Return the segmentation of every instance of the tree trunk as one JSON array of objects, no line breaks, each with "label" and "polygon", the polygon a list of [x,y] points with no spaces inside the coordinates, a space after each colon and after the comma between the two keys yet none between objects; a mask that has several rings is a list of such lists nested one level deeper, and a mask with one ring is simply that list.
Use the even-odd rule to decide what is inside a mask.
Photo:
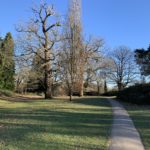
[{"label": "tree trunk", "polygon": [[118,84],[118,91],[120,91],[124,88],[123,87],[122,83],[118,83],[117,86]]},{"label": "tree trunk", "polygon": [[84,89],[83,78],[81,82],[80,80],[80,92],[79,93],[80,97],[83,97],[84,95]]},{"label": "tree trunk", "polygon": [[105,79],[104,84],[104,93],[107,93],[108,91],[107,85],[107,81]]},{"label": "tree trunk", "polygon": [[100,84],[97,80],[97,93],[99,97],[100,94]]},{"label": "tree trunk", "polygon": [[[48,72],[47,69],[45,70],[45,99],[52,99],[52,83],[51,83],[51,78]],[[46,67],[47,68],[47,67]]]},{"label": "tree trunk", "polygon": [[72,101],[72,84],[69,90],[71,91],[69,91],[70,101]]},{"label": "tree trunk", "polygon": [[[82,61],[84,60],[80,60],[81,62],[79,68],[79,96],[82,97],[83,97],[84,93],[84,63]],[[82,59],[82,55],[81,54],[80,59]]]},{"label": "tree trunk", "polygon": [[72,101],[72,94],[70,94],[70,101]]},{"label": "tree trunk", "polygon": [[43,25],[43,30],[45,37],[45,42],[44,46],[45,52],[44,50],[45,58],[45,99],[52,99],[52,75],[51,77],[52,73],[51,71],[51,67],[50,58],[49,60],[51,51],[48,47],[48,40],[49,42],[48,31],[45,29],[47,29],[46,26],[46,22],[44,22]]},{"label": "tree trunk", "polygon": [[45,99],[52,99],[52,95],[51,88],[47,88],[45,92]]},{"label": "tree trunk", "polygon": [[[51,65],[49,59],[50,55],[50,51],[47,51],[48,48],[47,43],[48,43],[46,40],[45,49],[46,49],[45,52],[45,99],[52,99],[52,82],[51,69]],[[48,38],[46,33],[46,35],[47,40]]]},{"label": "tree trunk", "polygon": [[45,95],[45,99],[52,99],[52,93],[51,80],[50,78],[46,77],[46,84]]}]

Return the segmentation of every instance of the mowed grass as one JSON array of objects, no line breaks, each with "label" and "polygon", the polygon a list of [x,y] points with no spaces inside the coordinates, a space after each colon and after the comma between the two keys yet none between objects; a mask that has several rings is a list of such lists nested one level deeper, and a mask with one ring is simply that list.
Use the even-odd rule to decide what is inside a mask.
[{"label": "mowed grass", "polygon": [[41,100],[22,102],[15,102],[0,100],[0,150],[60,150],[67,150],[94,149],[104,150],[108,149],[110,132],[112,120],[112,113],[111,108],[109,103],[106,99],[98,98],[99,97],[92,98],[88,97],[90,98],[76,99],[71,102],[67,100],[60,100],[56,99],[52,100]]},{"label": "mowed grass", "polygon": [[135,105],[125,104],[126,108],[128,111],[130,115],[134,122],[134,123],[140,134],[144,145],[146,150],[150,150],[150,106],[139,106]]}]

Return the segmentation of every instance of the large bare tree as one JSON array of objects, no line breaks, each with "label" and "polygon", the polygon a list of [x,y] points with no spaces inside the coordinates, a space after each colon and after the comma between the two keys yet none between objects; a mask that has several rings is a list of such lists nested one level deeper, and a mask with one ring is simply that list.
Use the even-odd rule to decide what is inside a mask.
[{"label": "large bare tree", "polygon": [[19,25],[16,30],[21,33],[20,39],[21,46],[23,50],[23,52],[21,56],[26,58],[26,60],[30,60],[29,63],[30,65],[34,56],[37,55],[41,61],[40,68],[41,68],[41,72],[44,72],[44,82],[45,94],[45,98],[52,98],[52,84],[53,80],[52,76],[53,72],[53,63],[55,60],[55,56],[56,58],[54,51],[56,47],[56,45],[59,41],[58,32],[60,24],[58,20],[57,16],[54,10],[53,6],[50,6],[46,3],[42,2],[39,6],[36,6],[32,8],[33,15],[34,17],[30,19],[26,26]]},{"label": "large bare tree", "polygon": [[[81,79],[81,77],[79,77],[80,65],[80,60],[82,53],[83,49],[82,38],[82,31],[80,14],[81,8],[81,0],[72,0],[70,1],[69,10],[67,15],[67,19],[64,26],[63,35],[64,38],[62,46],[63,52],[61,52],[61,61],[62,59],[61,65],[63,72],[64,78],[68,88],[70,97],[70,100],[72,100],[72,97],[74,89],[77,83],[77,81]],[[80,87],[79,88],[80,90]]]},{"label": "large bare tree", "polygon": [[[103,39],[99,38],[94,38],[90,37],[89,40],[83,42],[83,48],[82,52],[80,56],[80,61],[79,65],[80,63],[79,77],[81,78],[79,84],[80,82],[80,96],[83,96],[83,91],[84,79],[85,73],[87,70],[88,69],[93,70],[93,67],[96,69],[97,67],[101,65],[101,61],[102,57],[100,56],[102,56],[100,52],[104,44],[104,43]],[[91,65],[94,65],[95,63],[95,67],[93,66]]]},{"label": "large bare tree", "polygon": [[95,54],[92,56],[91,54],[90,57],[89,56],[88,61],[86,65],[86,85],[89,85],[90,82],[96,83],[97,85],[97,94],[100,95],[100,93],[104,91],[105,90],[102,90],[103,85],[104,87],[104,82],[106,81],[107,75],[107,67],[108,69],[110,65],[110,61],[106,56],[105,57],[101,51],[101,53],[97,52],[92,54]]},{"label": "large bare tree", "polygon": [[89,41],[84,41],[82,34],[81,12],[81,0],[71,0],[68,14],[66,23],[64,29],[64,35],[63,48],[64,52],[63,53],[64,57],[63,60],[66,60],[63,62],[66,62],[66,65],[64,65],[64,69],[67,70],[62,72],[66,72],[65,75],[66,81],[70,92],[70,100],[72,95],[74,90],[76,92],[81,96],[83,96],[84,79],[84,75],[86,67],[86,65],[88,62],[89,58],[91,58],[95,52],[97,52],[102,45],[102,43],[103,43],[101,39],[92,39],[91,37]]},{"label": "large bare tree", "polygon": [[[103,40],[98,38],[99,39],[95,38],[96,39],[91,38],[87,41],[84,41],[80,53],[77,53],[73,43],[75,42],[73,37],[68,36],[68,34],[71,32],[68,32],[64,35],[66,36],[67,35],[68,37],[63,43],[63,50],[61,53],[60,57],[60,61],[62,73],[69,90],[70,99],[71,101],[73,92],[76,92],[80,95],[78,96],[83,96],[84,85],[84,81],[88,70],[92,70],[92,74],[96,69],[100,67],[102,58],[100,53],[99,52],[100,49],[103,45]],[[91,77],[91,72],[90,74],[90,79]]]},{"label": "large bare tree", "polygon": [[133,53],[128,47],[124,46],[120,46],[113,51],[111,55],[111,62],[112,60],[111,66],[109,72],[109,77],[111,81],[115,82],[118,88],[118,90],[122,90],[124,88],[129,84],[134,81],[135,78],[137,74],[135,73],[137,73],[135,69],[134,55]]}]

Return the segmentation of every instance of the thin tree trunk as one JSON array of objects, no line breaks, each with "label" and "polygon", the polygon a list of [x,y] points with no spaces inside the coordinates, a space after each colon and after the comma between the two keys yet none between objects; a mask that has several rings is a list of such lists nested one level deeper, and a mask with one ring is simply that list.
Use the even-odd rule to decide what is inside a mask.
[{"label": "thin tree trunk", "polygon": [[80,80],[80,94],[79,92],[80,97],[83,97],[84,95],[84,89],[83,78],[81,82]]},{"label": "thin tree trunk", "polygon": [[[80,85],[79,89],[80,91],[79,92],[79,96],[82,97],[83,97],[84,93],[84,76],[83,78],[84,74],[84,64],[83,60],[80,60],[81,64],[80,62],[80,67],[79,72],[80,70],[79,75],[79,87]],[[83,58],[81,54],[80,59],[84,59]]]},{"label": "thin tree trunk", "polygon": [[69,93],[70,99],[71,102],[72,100],[72,85],[71,85]]},{"label": "thin tree trunk", "polygon": [[107,83],[105,79],[104,84],[104,93],[107,93],[108,92]]},{"label": "thin tree trunk", "polygon": [[97,94],[100,95],[100,84],[97,80]]}]

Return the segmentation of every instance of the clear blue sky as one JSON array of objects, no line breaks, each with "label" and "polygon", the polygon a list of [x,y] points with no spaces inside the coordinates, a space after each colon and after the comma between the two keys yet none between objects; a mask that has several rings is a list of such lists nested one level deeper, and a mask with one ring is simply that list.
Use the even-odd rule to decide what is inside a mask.
[{"label": "clear blue sky", "polygon": [[[107,46],[112,48],[120,45],[124,45],[128,46],[133,49],[142,47],[147,48],[150,43],[150,0],[82,0],[83,14],[82,16],[83,20],[83,27],[85,36],[91,35],[101,37],[105,39]],[[30,16],[30,8],[33,2],[37,3],[41,0],[1,0],[0,9],[0,36],[4,36],[6,32],[12,32],[14,37],[16,35],[14,25],[20,21],[27,20]],[[68,0],[46,0],[50,3],[54,4],[57,11],[61,14],[65,14],[67,10]]]}]

